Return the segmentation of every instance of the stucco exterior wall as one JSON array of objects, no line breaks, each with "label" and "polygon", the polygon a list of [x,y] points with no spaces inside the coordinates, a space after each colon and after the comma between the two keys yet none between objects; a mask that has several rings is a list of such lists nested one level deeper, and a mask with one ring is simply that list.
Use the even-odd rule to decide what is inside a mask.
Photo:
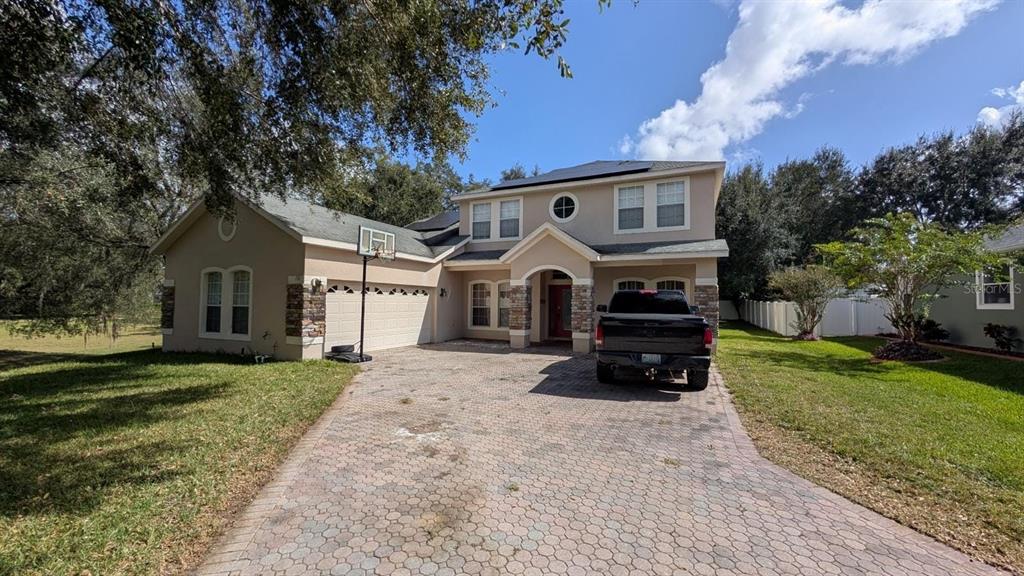
[{"label": "stucco exterior wall", "polygon": [[680,263],[645,266],[629,266],[599,267],[594,270],[594,301],[596,305],[608,304],[615,289],[614,283],[619,279],[630,278],[642,278],[649,281],[666,277],[682,277],[688,279],[691,290],[697,277],[697,264],[693,262],[678,262]]},{"label": "stucco exterior wall", "polygon": [[[303,275],[303,247],[300,242],[242,204],[236,204],[237,229],[230,241],[223,241],[218,233],[218,219],[204,212],[165,252],[165,278],[175,283],[174,330],[163,337],[163,349],[169,351],[199,351],[239,353],[245,350],[287,359],[301,359],[301,346],[286,344],[285,323],[288,275]],[[201,270],[209,267],[228,268],[240,265],[252,268],[252,315],[249,341],[199,338]]]},{"label": "stucco exterior wall", "polygon": [[[950,334],[949,343],[981,347],[994,348],[994,340],[984,335],[983,328],[987,323],[993,323],[1016,327],[1020,338],[1024,339],[1024,303],[1021,292],[1023,278],[1019,271],[1013,270],[1015,308],[1011,310],[978,310],[976,306],[976,294],[972,288],[973,284],[966,287],[960,286],[949,288],[942,292],[942,297],[931,306],[930,317],[941,324]],[[973,282],[973,278],[968,278],[961,281]],[[1017,351],[1024,351],[1024,347],[1018,347]]]},{"label": "stucco exterior wall", "polygon": [[[690,223],[688,230],[660,232],[614,234],[615,187],[628,184],[623,183],[596,185],[577,185],[554,191],[525,192],[517,190],[509,190],[507,195],[479,200],[492,202],[492,209],[496,209],[496,203],[503,199],[522,197],[523,237],[527,235],[545,222],[550,222],[585,243],[592,245],[677,240],[706,240],[715,238],[715,196],[718,176],[714,170],[686,175],[690,183]],[[578,199],[577,212],[571,221],[561,223],[553,220],[550,215],[550,205],[554,197],[566,191],[570,192]],[[472,241],[466,247],[466,251],[508,249],[515,245],[516,241]],[[471,235],[471,204],[476,200],[466,199],[458,202],[461,216],[460,234]],[[655,174],[637,178],[634,183],[684,178],[667,178],[663,175]]]},{"label": "stucco exterior wall", "polygon": [[550,269],[561,269],[574,278],[591,278],[591,266],[589,261],[560,240],[550,236],[546,236],[510,262],[511,266],[511,277],[515,279],[526,279],[534,274],[539,270]]},{"label": "stucco exterior wall", "polygon": [[[401,259],[390,261],[371,260],[367,268],[367,282],[372,283],[426,287],[432,287],[436,285],[442,267],[440,263],[435,264]],[[307,245],[305,249],[305,275],[323,277],[333,280],[360,281],[362,277],[362,257],[354,252],[319,246]]]},{"label": "stucco exterior wall", "polygon": [[[459,316],[464,329],[463,333],[466,338],[503,340],[508,342],[509,334],[508,328],[473,328],[469,326],[470,315],[469,310],[471,294],[468,286],[475,280],[487,280],[493,282],[510,280],[509,272],[505,270],[489,270],[487,271],[466,271],[461,273],[462,279],[462,288],[464,296],[462,300],[462,310]],[[493,290],[497,290],[496,285]]]},{"label": "stucco exterior wall", "polygon": [[[466,289],[466,282],[463,277],[464,273],[442,270],[439,276],[437,288],[434,292],[436,316],[435,321],[435,343],[464,337],[466,330],[466,303],[465,299]],[[445,296],[440,296],[443,290]]]}]

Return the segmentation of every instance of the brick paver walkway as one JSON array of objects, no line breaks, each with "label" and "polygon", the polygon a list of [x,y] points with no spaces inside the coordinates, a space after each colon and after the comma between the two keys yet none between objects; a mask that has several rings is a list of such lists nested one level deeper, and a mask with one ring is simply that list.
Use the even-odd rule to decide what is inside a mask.
[{"label": "brick paver walkway", "polygon": [[293,452],[276,479],[245,512],[200,570],[206,574],[571,574],[803,574],[888,574],[894,575],[999,574],[991,568],[795,476],[759,457],[741,426],[717,374],[704,392],[691,392],[672,385],[601,385],[593,378],[593,359],[550,350],[516,354],[496,345],[458,344],[382,352]]}]

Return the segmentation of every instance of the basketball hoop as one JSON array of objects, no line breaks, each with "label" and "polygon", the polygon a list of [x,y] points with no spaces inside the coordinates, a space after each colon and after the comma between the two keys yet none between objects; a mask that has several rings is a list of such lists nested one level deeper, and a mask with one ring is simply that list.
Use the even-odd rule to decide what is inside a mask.
[{"label": "basketball hoop", "polygon": [[395,259],[395,234],[386,231],[360,226],[358,240],[357,252],[362,258],[362,278],[359,345],[358,353],[347,351],[332,357],[349,362],[364,362],[372,360],[371,356],[364,353],[365,331],[365,319],[367,288],[366,282],[368,261],[375,259],[383,261],[390,261]]},{"label": "basketball hoop", "polygon": [[370,258],[377,258],[387,261],[393,260],[395,255],[395,235],[389,232],[361,226],[359,230],[359,237],[358,254]]}]

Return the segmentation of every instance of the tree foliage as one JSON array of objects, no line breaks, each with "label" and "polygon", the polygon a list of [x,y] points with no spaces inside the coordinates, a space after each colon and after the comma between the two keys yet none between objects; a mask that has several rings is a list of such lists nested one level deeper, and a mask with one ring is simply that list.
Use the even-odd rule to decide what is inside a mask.
[{"label": "tree foliage", "polygon": [[[303,195],[401,225],[438,207],[454,176],[443,159],[463,156],[473,120],[490,105],[488,56],[510,48],[557,60],[562,76],[572,76],[559,52],[569,32],[560,0],[369,0],[357,2],[274,1],[139,2],[123,0],[0,0],[0,183],[0,314],[33,315],[39,328],[74,331],[104,323],[101,318],[123,316],[155,288],[159,262],[145,250],[191,202],[203,197],[214,213],[230,210],[234,196]],[[436,160],[410,168],[378,159],[382,147],[386,152]]]},{"label": "tree foliage", "polygon": [[903,341],[915,342],[918,336],[918,317],[927,314],[928,307],[942,289],[973,280],[974,270],[995,269],[1009,262],[1003,257],[984,248],[985,235],[995,233],[991,228],[984,231],[948,231],[938,223],[922,221],[907,212],[870,220],[853,231],[853,241],[834,241],[817,247],[825,259],[825,263],[852,288],[860,288],[885,300],[889,306],[886,316]]},{"label": "tree foliage", "polygon": [[447,163],[422,163],[412,166],[399,163],[382,154],[371,169],[359,172],[348,178],[344,186],[324,192],[322,201],[327,207],[399,226],[404,226],[416,220],[436,214],[443,209],[446,199],[463,190],[462,181]]},{"label": "tree foliage", "polygon": [[1024,200],[1024,117],[1017,113],[1002,130],[979,125],[961,137],[949,132],[930,137],[921,137],[914,144],[886,149],[862,170],[858,179],[857,211],[869,217],[876,217],[892,212],[908,212],[921,221],[935,222],[949,229],[975,229],[988,224],[1006,222],[1021,212]]},{"label": "tree foliage", "polygon": [[828,303],[839,296],[843,291],[844,283],[833,271],[826,267],[815,265],[809,265],[804,267],[791,267],[772,273],[769,279],[769,285],[785,299],[794,303],[796,311],[796,318],[792,326],[797,332],[796,339],[816,340],[815,330],[822,320]]}]

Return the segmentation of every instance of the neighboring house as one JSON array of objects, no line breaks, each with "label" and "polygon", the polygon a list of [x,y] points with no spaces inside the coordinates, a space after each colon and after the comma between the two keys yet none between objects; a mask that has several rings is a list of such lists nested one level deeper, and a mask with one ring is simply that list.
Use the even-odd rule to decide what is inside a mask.
[{"label": "neighboring house", "polygon": [[[929,316],[950,332],[950,343],[979,347],[994,348],[994,341],[985,335],[983,329],[986,324],[991,323],[1015,327],[1024,338],[1024,308],[1018,305],[1018,297],[1024,279],[1016,268],[1011,268],[996,276],[977,272],[972,285],[955,287],[942,291],[941,298],[932,305]],[[988,241],[988,248],[999,253],[1009,253],[1024,250],[1024,224],[1010,227],[1002,236]]]},{"label": "neighboring house", "polygon": [[152,248],[166,258],[162,322],[164,350],[216,350],[272,354],[282,359],[318,358],[333,345],[357,343],[359,330],[361,259],[355,252],[359,225],[366,225],[396,234],[396,260],[369,264],[367,281],[366,350],[372,350],[466,337],[506,341],[519,348],[550,340],[569,340],[577,353],[592,350],[595,304],[606,303],[616,289],[652,288],[684,290],[714,326],[718,315],[717,259],[729,255],[725,240],[715,239],[715,211],[725,167],[723,162],[598,161],[500,184],[452,198],[459,208],[398,228],[299,201],[264,197],[258,205],[239,199],[233,221],[212,217],[201,202],[192,207]]}]

